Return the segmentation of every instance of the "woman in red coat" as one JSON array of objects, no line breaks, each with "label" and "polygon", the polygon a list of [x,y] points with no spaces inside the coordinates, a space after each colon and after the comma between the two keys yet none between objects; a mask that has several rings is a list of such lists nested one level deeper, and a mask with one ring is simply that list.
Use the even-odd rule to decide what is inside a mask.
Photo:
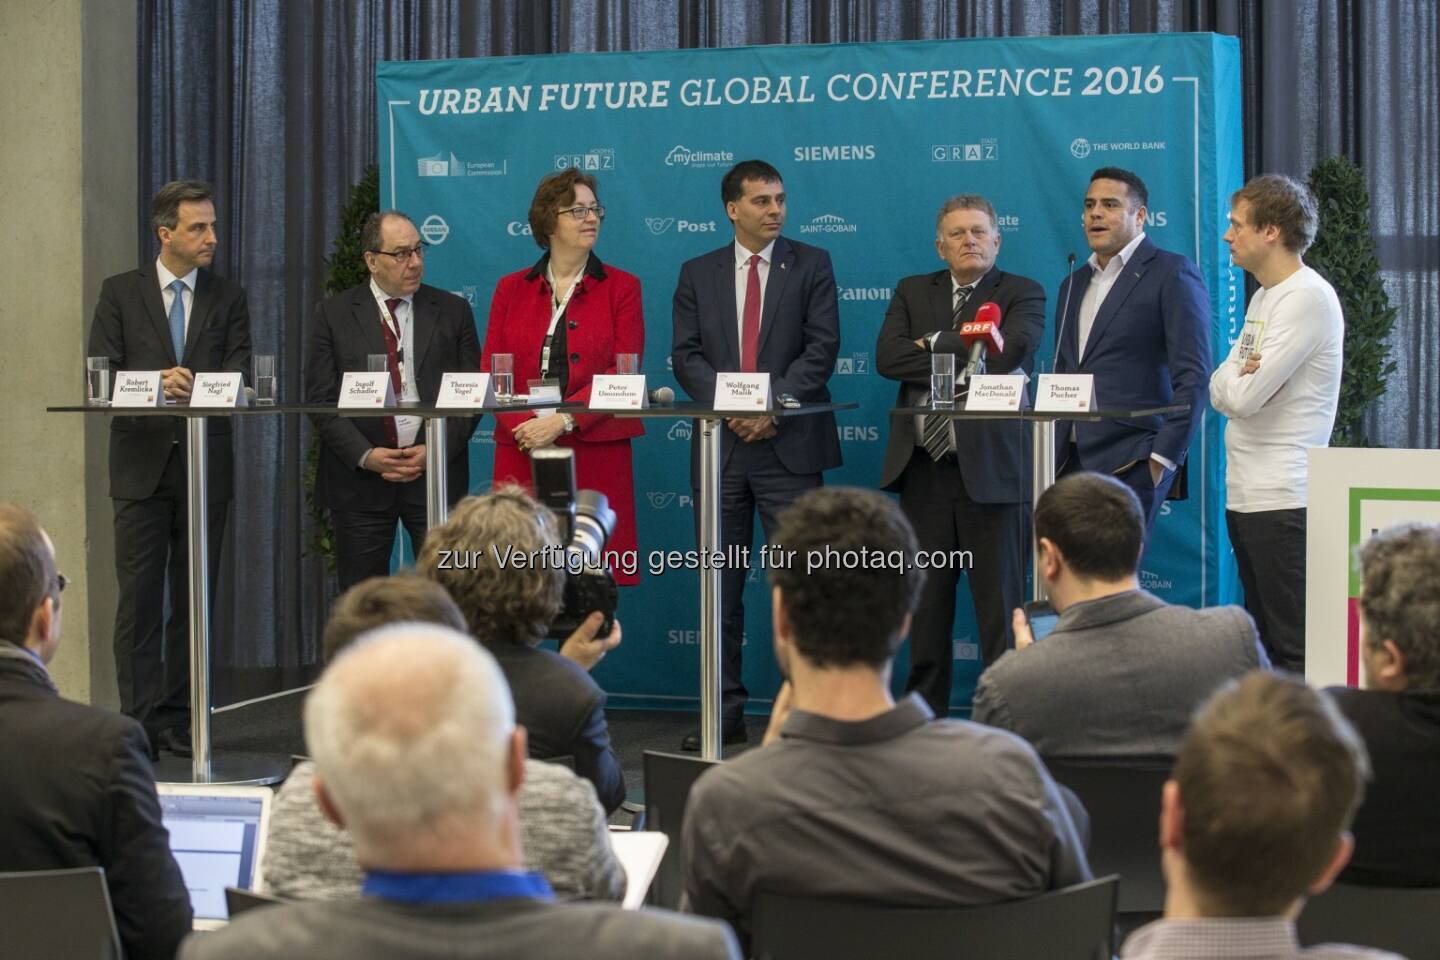
[{"label": "woman in red coat", "polygon": [[[593,376],[616,373],[616,354],[642,355],[644,335],[640,282],[635,276],[602,264],[593,252],[605,213],[597,198],[597,179],[572,168],[542,178],[530,207],[529,221],[536,243],[547,252],[532,267],[502,277],[493,296],[481,361],[482,371],[489,371],[493,354],[513,354],[516,392],[533,379],[557,380],[566,403],[588,404]],[[529,451],[553,444],[574,448],[578,487],[603,492],[616,515],[616,526],[606,550],[637,551],[637,542],[630,438],[643,434],[642,421],[589,413],[557,413],[541,410],[497,414],[494,484],[513,483],[533,489]],[[617,583],[630,586],[638,582],[638,555],[630,552],[632,574],[611,563]]]}]

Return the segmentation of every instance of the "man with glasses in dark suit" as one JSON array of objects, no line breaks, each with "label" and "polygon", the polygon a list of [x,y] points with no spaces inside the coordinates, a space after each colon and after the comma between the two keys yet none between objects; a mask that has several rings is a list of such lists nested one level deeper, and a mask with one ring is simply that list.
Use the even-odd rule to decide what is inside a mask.
[{"label": "man with glasses in dark suit", "polygon": [[[479,343],[470,305],[463,298],[423,284],[425,245],[410,217],[394,209],[375,213],[364,223],[361,239],[370,280],[321,302],[314,313],[305,370],[306,403],[335,405],[345,371],[366,372],[370,355],[384,355],[397,401],[435,402],[444,372],[479,371]],[[331,514],[341,591],[369,577],[387,575],[398,521],[403,524],[416,552],[427,528],[426,486],[422,481],[426,451],[421,418],[404,416],[355,418],[319,414],[313,418],[322,440],[317,476],[317,493]],[[452,505],[469,492],[468,442],[478,420],[469,416],[447,418],[447,492]]]}]

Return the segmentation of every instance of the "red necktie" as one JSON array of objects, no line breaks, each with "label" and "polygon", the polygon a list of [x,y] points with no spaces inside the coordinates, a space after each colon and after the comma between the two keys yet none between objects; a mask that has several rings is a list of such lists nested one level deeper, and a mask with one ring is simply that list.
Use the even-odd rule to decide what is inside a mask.
[{"label": "red necktie", "polygon": [[760,326],[761,298],[760,279],[758,275],[758,266],[762,258],[756,253],[749,258],[749,267],[743,313],[741,356],[741,367],[743,372],[755,372],[757,368],[757,357]]},{"label": "red necktie", "polygon": [[[398,359],[400,347],[396,332],[383,316],[382,327],[386,350],[388,370],[397,403],[402,393],[402,381]],[[383,419],[387,442],[392,449],[398,447],[398,431],[394,416]],[[385,301],[390,317],[398,327],[397,309],[404,302],[398,298],[390,298]]]}]

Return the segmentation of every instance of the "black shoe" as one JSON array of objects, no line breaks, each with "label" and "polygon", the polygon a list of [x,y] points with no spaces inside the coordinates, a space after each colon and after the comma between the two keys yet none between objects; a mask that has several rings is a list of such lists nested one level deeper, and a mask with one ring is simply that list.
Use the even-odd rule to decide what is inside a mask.
[{"label": "black shoe", "polygon": [[170,728],[159,734],[152,748],[152,756],[162,749],[182,759],[189,759],[193,757],[192,745],[188,736],[182,731],[175,728]]},{"label": "black shoe", "polygon": [[[722,726],[722,746],[728,746],[748,743],[748,733],[744,721],[742,720],[738,723]],[[682,751],[689,752],[699,752],[701,747],[700,732],[696,730],[686,735],[682,741],[681,746]]]}]

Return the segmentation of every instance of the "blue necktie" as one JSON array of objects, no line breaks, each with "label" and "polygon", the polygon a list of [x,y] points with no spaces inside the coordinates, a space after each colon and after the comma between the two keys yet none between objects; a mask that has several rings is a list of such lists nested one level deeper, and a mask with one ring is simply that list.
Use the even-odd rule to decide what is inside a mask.
[{"label": "blue necktie", "polygon": [[183,281],[177,279],[169,285],[173,292],[173,296],[168,318],[177,364],[182,362],[184,349],[185,327],[185,315],[182,292],[185,288]]}]

